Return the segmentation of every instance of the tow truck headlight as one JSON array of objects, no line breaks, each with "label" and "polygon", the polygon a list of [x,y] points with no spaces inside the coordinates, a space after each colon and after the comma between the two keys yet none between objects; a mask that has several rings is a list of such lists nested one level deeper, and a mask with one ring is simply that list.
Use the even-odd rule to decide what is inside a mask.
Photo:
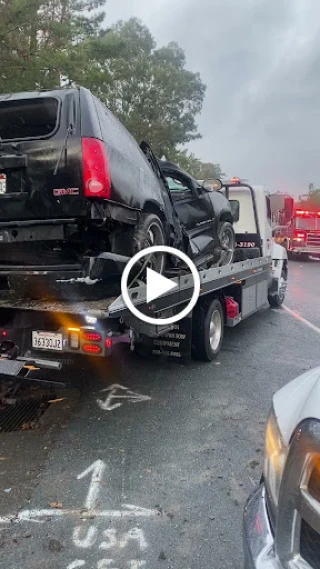
[{"label": "tow truck headlight", "polygon": [[278,503],[280,487],[283,472],[288,452],[288,448],[282,437],[273,407],[268,420],[266,431],[264,469],[264,476],[267,489],[274,506],[277,507]]}]

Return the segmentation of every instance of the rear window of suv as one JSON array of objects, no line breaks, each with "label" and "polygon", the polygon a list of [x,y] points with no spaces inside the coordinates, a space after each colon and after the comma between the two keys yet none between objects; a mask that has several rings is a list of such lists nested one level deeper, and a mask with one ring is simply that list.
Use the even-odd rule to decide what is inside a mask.
[{"label": "rear window of suv", "polygon": [[35,99],[27,99],[4,101],[0,101],[0,141],[42,138],[49,136],[54,132],[57,126],[60,106],[59,100],[52,97],[43,97]]}]

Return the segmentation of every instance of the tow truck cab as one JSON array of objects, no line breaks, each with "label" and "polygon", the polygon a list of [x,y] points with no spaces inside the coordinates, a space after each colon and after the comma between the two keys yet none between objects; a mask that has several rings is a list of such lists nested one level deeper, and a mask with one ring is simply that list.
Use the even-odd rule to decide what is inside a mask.
[{"label": "tow truck cab", "polygon": [[272,239],[271,205],[269,193],[262,186],[254,185],[250,185],[238,178],[233,178],[229,181],[224,182],[223,190],[229,199],[234,217],[234,227],[236,235],[237,248],[235,261],[240,261],[245,259],[271,255]]}]

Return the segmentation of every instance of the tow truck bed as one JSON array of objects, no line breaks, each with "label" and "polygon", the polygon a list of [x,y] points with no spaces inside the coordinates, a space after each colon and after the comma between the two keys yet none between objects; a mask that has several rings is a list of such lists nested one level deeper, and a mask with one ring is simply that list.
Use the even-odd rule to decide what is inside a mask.
[{"label": "tow truck bed", "polygon": [[86,312],[95,313],[96,317],[104,318],[108,316],[108,309],[113,302],[117,300],[117,297],[108,297],[97,300],[85,300],[82,302],[73,302],[65,300],[53,300],[45,299],[35,300],[14,298],[4,297],[0,297],[0,308],[7,308],[21,310],[25,310],[41,312],[52,312],[74,314],[82,314]]},{"label": "tow truck bed", "polygon": [[[203,327],[199,319],[199,312],[203,314],[203,320],[210,309],[211,303],[219,301],[223,307],[226,298],[235,298],[241,312],[231,318],[225,311],[224,322],[225,326],[234,326],[267,304],[272,276],[272,257],[261,257],[199,272],[201,286],[199,299],[196,307],[192,313],[178,324],[166,326],[161,324],[161,319],[174,314],[191,299],[193,290],[192,274],[184,274],[172,279],[178,286],[168,293],[147,305],[146,300],[146,285],[141,285],[128,290],[132,301],[142,313],[146,312],[155,318],[159,317],[159,325],[150,325],[133,316],[124,303],[122,296],[72,302],[66,301],[14,299],[9,297],[0,297],[0,379],[15,379],[23,381],[33,381],[34,371],[45,369],[61,369],[66,357],[71,359],[78,355],[86,355],[107,356],[111,354],[112,344],[121,342],[130,343],[132,347],[142,343],[153,345],[153,354],[163,353],[178,358],[185,357],[191,350],[193,312],[198,313],[196,327],[200,335]],[[199,338],[200,352],[207,337]],[[1,346],[6,343],[11,344],[10,350],[4,351]],[[200,355],[200,359],[214,359],[205,354]],[[9,310],[9,322],[3,323]],[[184,335],[184,341],[180,341]]]},{"label": "tow truck bed", "polygon": [[[272,262],[271,257],[263,257],[235,263],[221,267],[199,271],[201,287],[200,292],[200,297],[254,276],[269,271]],[[157,299],[152,303],[152,313],[174,308],[180,304],[188,302],[191,299],[193,290],[193,279],[190,273],[171,280],[179,285],[164,296]],[[133,304],[137,306],[146,305],[146,286],[142,285],[129,290],[129,295]],[[128,310],[123,300],[122,296],[120,296],[109,305],[109,315],[112,316],[124,317]],[[151,314],[149,309],[148,314]]]},{"label": "tow truck bed", "polygon": [[[67,300],[57,300],[43,299],[39,300],[21,299],[7,295],[0,297],[0,308],[6,308],[39,312],[78,314],[90,314],[102,319],[123,317],[128,311],[121,295],[102,298],[98,300],[86,300],[74,302]],[[204,270],[199,272],[201,286],[200,297],[207,294],[223,288],[233,283],[241,281],[269,269],[271,264],[271,257],[263,257],[235,263],[221,267]],[[190,300],[193,292],[193,280],[191,272],[172,279],[179,286],[152,303],[152,309],[153,313],[173,308]],[[129,290],[129,295],[134,305],[140,306],[146,304],[146,285],[140,285]]]}]

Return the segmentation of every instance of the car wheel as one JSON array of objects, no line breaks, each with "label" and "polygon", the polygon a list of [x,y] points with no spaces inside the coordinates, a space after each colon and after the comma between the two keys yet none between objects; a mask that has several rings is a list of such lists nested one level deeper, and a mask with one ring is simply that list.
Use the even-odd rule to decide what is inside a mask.
[{"label": "car wheel", "polygon": [[[157,246],[166,245],[165,231],[161,220],[157,215],[148,213],[142,213],[138,224],[135,229],[133,239],[134,246],[133,247],[133,255],[151,246]],[[151,268],[160,274],[164,272],[165,266],[165,256],[160,254],[154,254],[146,260],[145,266]]]},{"label": "car wheel", "polygon": [[234,230],[232,224],[228,222],[225,222],[220,225],[218,232],[218,237],[219,241],[222,251],[219,265],[226,265],[230,264],[233,260],[235,250],[236,242],[236,238]]}]

